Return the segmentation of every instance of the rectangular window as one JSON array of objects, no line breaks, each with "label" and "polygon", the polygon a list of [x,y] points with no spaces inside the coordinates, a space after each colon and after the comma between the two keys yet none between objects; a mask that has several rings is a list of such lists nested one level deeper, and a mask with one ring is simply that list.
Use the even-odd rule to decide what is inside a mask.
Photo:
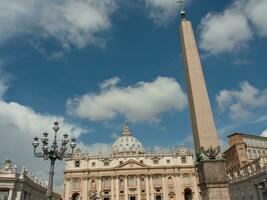
[{"label": "rectangular window", "polygon": [[120,187],[124,187],[124,180],[122,179],[120,179]]},{"label": "rectangular window", "polygon": [[168,165],[169,163],[170,165],[170,160],[169,159],[166,161]]},{"label": "rectangular window", "polygon": [[109,161],[105,161],[104,164],[104,166],[109,166]]},{"label": "rectangular window", "polygon": [[141,184],[141,186],[145,186],[145,178],[143,176],[140,180]]},{"label": "rectangular window", "polygon": [[92,167],[95,167],[96,163],[94,162],[92,162]]},{"label": "rectangular window", "polygon": [[187,163],[187,159],[186,156],[182,156],[181,158],[182,164],[186,164]]},{"label": "rectangular window", "polygon": [[80,166],[80,161],[75,161],[75,168],[79,168]]},{"label": "rectangular window", "polygon": [[153,161],[154,164],[158,164],[159,162],[157,159]]}]

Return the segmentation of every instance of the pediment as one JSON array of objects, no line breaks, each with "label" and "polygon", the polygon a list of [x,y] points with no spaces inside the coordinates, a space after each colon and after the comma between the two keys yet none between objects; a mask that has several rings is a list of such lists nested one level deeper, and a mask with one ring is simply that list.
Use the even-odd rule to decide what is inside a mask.
[{"label": "pediment", "polygon": [[128,160],[130,161],[126,161],[126,162],[121,164],[116,167],[118,169],[122,169],[137,168],[148,168],[148,166],[135,160]]}]

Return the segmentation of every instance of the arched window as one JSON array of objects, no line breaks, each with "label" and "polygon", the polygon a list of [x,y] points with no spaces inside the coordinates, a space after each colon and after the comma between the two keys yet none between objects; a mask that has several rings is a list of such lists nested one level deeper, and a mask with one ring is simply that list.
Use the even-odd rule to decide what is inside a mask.
[{"label": "arched window", "polygon": [[80,179],[78,178],[74,178],[72,182],[72,185],[73,189],[79,189],[80,187]]},{"label": "arched window", "polygon": [[189,174],[185,174],[183,177],[184,184],[187,185],[188,185],[190,181],[190,177]]},{"label": "arched window", "polygon": [[103,189],[109,189],[111,186],[111,181],[110,177],[103,177],[102,180],[102,185]]},{"label": "arched window", "polygon": [[154,185],[161,185],[161,176],[160,175],[156,175],[153,177],[153,181]]},{"label": "arched window", "polygon": [[170,186],[174,184],[173,179],[172,177],[168,177],[168,185]]},{"label": "arched window", "polygon": [[91,186],[92,190],[96,191],[94,190],[98,189],[96,187],[96,181],[94,180],[91,181]]},{"label": "arched window", "polygon": [[129,186],[130,187],[136,187],[136,182],[137,180],[135,176],[130,176],[128,180]]}]

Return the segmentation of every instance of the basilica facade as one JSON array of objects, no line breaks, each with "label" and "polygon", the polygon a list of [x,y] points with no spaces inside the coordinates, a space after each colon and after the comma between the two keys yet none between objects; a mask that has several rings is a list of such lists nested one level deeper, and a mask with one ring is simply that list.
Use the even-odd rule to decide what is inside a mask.
[{"label": "basilica facade", "polygon": [[70,159],[66,160],[64,174],[64,193],[63,195],[65,200],[73,200],[78,199],[87,200],[92,199],[115,200],[199,200],[199,194],[197,184],[197,174],[192,151],[182,145],[174,150],[167,152],[158,152],[146,151],[140,141],[134,137],[129,129],[126,123],[122,130],[121,136],[116,140],[112,146],[112,152],[105,154],[92,155],[88,153],[84,153],[79,150],[77,150],[74,156]]}]

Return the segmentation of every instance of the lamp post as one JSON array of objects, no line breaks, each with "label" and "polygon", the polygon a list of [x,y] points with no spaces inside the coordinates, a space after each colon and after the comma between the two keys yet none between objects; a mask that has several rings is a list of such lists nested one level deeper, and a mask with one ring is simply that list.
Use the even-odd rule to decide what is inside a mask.
[{"label": "lamp post", "polygon": [[37,152],[37,148],[39,145],[39,138],[37,137],[33,138],[33,140],[32,144],[34,149],[34,153],[35,157],[40,158],[44,158],[42,159],[46,160],[50,159],[51,163],[50,164],[48,187],[46,196],[47,200],[51,200],[52,198],[53,181],[54,173],[55,161],[58,160],[62,160],[65,158],[70,158],[73,154],[75,146],[76,148],[76,143],[74,138],[71,139],[70,144],[71,149],[71,153],[67,153],[67,145],[69,142],[68,135],[66,132],[63,136],[63,139],[61,143],[61,147],[59,148],[57,141],[57,133],[59,130],[59,124],[58,122],[54,122],[53,131],[54,129],[54,140],[49,150],[48,141],[48,133],[46,132],[43,133],[43,137],[41,139],[42,145],[43,143],[42,150],[43,151]]}]

